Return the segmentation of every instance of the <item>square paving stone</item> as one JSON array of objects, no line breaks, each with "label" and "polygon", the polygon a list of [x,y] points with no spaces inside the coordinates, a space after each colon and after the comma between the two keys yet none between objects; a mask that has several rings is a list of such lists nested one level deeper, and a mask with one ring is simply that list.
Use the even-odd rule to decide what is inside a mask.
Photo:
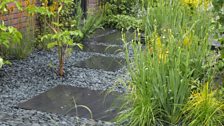
[{"label": "square paving stone", "polygon": [[117,31],[111,28],[103,28],[105,29],[100,28],[98,29],[92,34],[89,36],[92,38],[104,35],[116,32]]},{"label": "square paving stone", "polygon": [[84,47],[82,51],[91,52],[103,53],[110,54],[116,54],[122,51],[122,47],[116,46],[107,46],[103,45],[91,44],[84,44]]},{"label": "square paving stone", "polygon": [[125,64],[125,59],[121,58],[108,57],[102,56],[93,56],[85,60],[79,62],[74,65],[76,67],[84,68],[95,69],[101,69],[106,71],[110,71],[114,72],[122,68]]},{"label": "square paving stone", "polygon": [[[120,31],[118,31],[113,33],[112,33],[104,36],[95,38],[94,40],[99,43],[104,43],[112,45],[122,45],[123,43],[122,39],[122,35]],[[130,32],[127,32],[126,34],[127,40],[128,42],[132,40],[134,38],[134,34]]]},{"label": "square paving stone", "polygon": [[72,116],[76,116],[80,117],[89,118],[96,120],[110,121],[115,118],[118,112],[118,105],[119,107],[121,102],[117,99],[117,97],[122,94],[120,94],[116,92],[108,93],[102,91],[98,91],[92,90],[85,88],[81,88],[70,86],[60,85],[43,93],[25,102],[19,104],[18,107],[21,108],[31,110],[35,110],[53,113],[64,115]]}]

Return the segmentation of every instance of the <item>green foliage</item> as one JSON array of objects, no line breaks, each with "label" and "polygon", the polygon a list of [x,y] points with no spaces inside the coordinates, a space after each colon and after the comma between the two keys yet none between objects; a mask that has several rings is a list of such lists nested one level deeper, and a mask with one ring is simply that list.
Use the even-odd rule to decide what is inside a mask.
[{"label": "green foliage", "polygon": [[106,15],[114,15],[121,14],[126,15],[131,14],[135,14],[137,10],[136,9],[136,5],[140,4],[139,3],[139,0],[108,0],[110,1],[106,0],[102,0],[101,3],[103,7],[105,10]]},{"label": "green foliage", "polygon": [[82,31],[83,35],[84,35],[82,39],[84,39],[84,38],[89,36],[91,34],[97,29],[101,27],[102,27],[102,22],[104,18],[104,16],[99,12],[93,15],[88,15],[86,19],[84,19],[84,23],[82,25],[78,26],[79,28],[77,29],[80,29]]},{"label": "green foliage", "polygon": [[[192,38],[192,44],[187,46],[178,39],[174,37],[172,32],[170,32],[166,39],[161,39],[158,34],[154,34],[149,41],[150,41],[143,50],[141,43],[132,45],[134,55],[132,60],[128,57],[129,51],[126,52],[127,56],[126,57],[128,64],[128,70],[131,77],[131,80],[126,86],[129,90],[127,97],[124,102],[127,102],[125,112],[118,117],[118,121],[121,122],[128,118],[128,122],[129,121],[127,125],[154,125],[158,123],[164,124],[178,124],[181,118],[181,112],[182,108],[190,94],[191,90],[197,86],[194,81],[199,79],[201,74],[206,74],[210,75],[210,70],[207,71],[207,69],[211,69],[210,63],[205,62],[206,57],[209,53],[207,47],[206,41],[200,41],[196,38]],[[194,54],[200,52],[200,55]]]},{"label": "green foliage", "polygon": [[211,14],[205,10],[195,9],[190,9],[189,7],[182,4],[177,1],[167,4],[162,1],[157,1],[156,6],[148,5],[147,12],[144,16],[143,24],[145,28],[146,37],[144,49],[140,43],[132,43],[133,57],[129,55],[128,47],[126,47],[126,59],[128,67],[128,72],[131,78],[131,80],[124,86],[128,89],[128,93],[124,98],[123,113],[118,118],[119,123],[125,122],[124,125],[142,126],[149,125],[179,125],[185,117],[182,115],[183,107],[187,103],[192,91],[198,89],[203,83],[212,79],[217,69],[215,65],[217,58],[210,52],[209,39],[211,31]]},{"label": "green foliage", "polygon": [[193,91],[188,101],[185,105],[183,109],[184,123],[190,126],[201,125],[208,126],[223,125],[224,113],[224,102],[216,98],[216,95],[217,91],[213,91],[209,89],[209,84],[207,83],[198,91]]},{"label": "green foliage", "polygon": [[[82,42],[83,39],[87,37],[92,33],[98,28],[102,26],[103,16],[104,15],[99,12],[98,12],[93,15],[87,15],[86,19],[85,17],[84,19],[84,13],[81,7],[81,1],[75,0],[68,2],[63,4],[63,8],[64,9],[60,10],[59,17],[60,28],[61,30],[74,31],[79,30],[81,31],[83,35],[81,36],[70,36],[72,37],[74,42]],[[52,13],[53,12],[48,10],[51,10],[58,10],[54,7],[59,5],[53,2],[53,4],[48,6],[43,7],[48,11],[43,11],[39,14],[42,14],[42,16],[40,16],[41,23],[41,27],[39,33],[41,34],[38,36],[43,36],[44,34],[48,34],[52,32],[50,28],[49,29],[47,21],[48,22],[54,21],[58,20],[56,18]],[[46,46],[47,48],[47,41],[40,41],[41,46],[45,47]]]},{"label": "green foliage", "polygon": [[176,1],[170,5],[165,2],[162,1],[157,3],[158,5],[157,7],[153,7],[149,6],[147,10],[147,16],[145,16],[144,22],[147,24],[145,28],[146,34],[150,34],[157,30],[158,34],[162,33],[164,29],[171,29],[174,33],[175,37],[178,37],[182,31],[186,31],[187,29],[193,25],[195,26],[190,30],[194,31],[195,35],[200,38],[204,38],[205,35],[209,33],[211,29],[207,29],[211,26],[211,21],[212,17],[211,13],[196,8],[196,9],[189,8],[188,6],[184,6],[181,2]]},{"label": "green foliage", "polygon": [[217,17],[216,17],[219,22],[223,25],[224,25],[224,1],[222,0],[212,0],[212,3],[214,7],[214,10],[217,15]]},{"label": "green foliage", "polygon": [[82,37],[83,36],[82,32],[77,30],[78,31],[66,31],[58,32],[54,34],[50,34],[44,35],[42,38],[42,42],[45,39],[51,39],[49,40],[53,42],[48,43],[48,48],[50,49],[56,47],[54,46],[63,47],[65,46],[70,47],[76,45],[73,43],[73,39],[70,37],[73,36]]},{"label": "green foliage", "polygon": [[[4,21],[0,21],[0,53],[2,56],[2,52],[3,48],[9,48],[12,44],[13,43],[20,43],[21,38],[22,40],[22,36],[21,34],[16,28],[9,26],[5,26]],[[17,10],[21,10],[21,6],[20,3],[14,0],[3,0],[5,1],[0,1],[0,16],[4,14],[9,13],[9,11],[7,7],[7,4],[13,2],[14,2],[16,6],[19,9]],[[4,63],[3,60],[0,56],[0,66],[1,68]]]},{"label": "green foliage", "polygon": [[13,42],[16,43],[20,42],[21,38],[22,40],[22,36],[21,34],[16,28],[9,26],[5,26],[4,23],[1,23],[0,26],[0,36],[1,34],[0,39],[0,44],[1,46],[5,46],[7,49],[9,46],[11,41],[13,44]]},{"label": "green foliage", "polygon": [[83,37],[78,39],[78,40],[76,39],[75,41],[79,41],[79,42],[83,40],[83,39],[87,37],[97,29],[101,27],[102,27],[103,23],[102,23],[104,18],[104,14],[101,14],[101,10],[98,10],[98,12],[95,12],[92,16],[91,14],[87,14],[86,18],[83,19],[84,13],[81,7],[81,1],[76,1],[75,9],[76,15],[75,13],[73,22],[75,22],[74,26],[76,26],[72,29],[78,29],[82,31],[83,35]]},{"label": "green foliage", "polygon": [[[27,8],[23,7],[22,9],[21,1],[9,0],[5,0],[1,3],[1,7],[3,7],[6,9],[1,8],[1,9],[3,13],[0,14],[10,14],[11,14],[13,10],[17,9],[20,11],[25,11],[29,13],[29,15],[26,19],[27,25],[28,23],[27,27],[23,28],[24,29],[19,29],[23,37],[18,39],[22,39],[20,41],[16,40],[14,41],[18,41],[17,43],[10,40],[7,49],[6,47],[2,47],[1,50],[2,56],[3,54],[5,58],[11,59],[11,58],[15,59],[19,58],[24,58],[28,56],[32,51],[34,46],[35,37],[34,33],[35,29],[35,25],[29,25],[35,23],[35,21],[33,13],[31,14],[29,9],[34,8],[35,8],[35,4],[34,1],[29,3],[28,7]],[[18,24],[22,22],[22,15],[20,15],[17,21]],[[16,3],[15,4],[15,6],[9,7],[8,4],[12,2]],[[6,24],[10,26],[11,24],[11,19],[9,19],[8,24]],[[9,18],[10,18],[14,18],[10,16],[11,15],[9,15]],[[10,36],[12,37],[14,34],[14,33]],[[15,35],[17,34],[15,31]],[[17,38],[16,36],[15,38]]]},{"label": "green foliage", "polygon": [[134,17],[126,15],[111,15],[107,17],[105,25],[110,26],[108,27],[113,27],[120,30],[124,29],[127,30],[131,29],[132,30],[140,29],[141,31],[143,30],[142,21],[141,19],[138,19]]},{"label": "green foliage", "polygon": [[22,10],[21,3],[15,0],[0,0],[0,14],[4,14],[9,12],[8,7],[7,9],[7,4],[11,3],[15,3],[15,4],[18,9],[18,10]]},{"label": "green foliage", "polygon": [[[57,9],[56,10],[58,11],[52,11],[52,15],[49,15],[54,17],[56,21],[51,20],[50,23],[46,22],[45,22],[49,27],[52,31],[52,33],[47,34],[41,37],[41,41],[48,40],[49,40],[48,44],[47,45],[48,48],[52,48],[57,47],[58,49],[59,70],[59,75],[62,76],[64,75],[64,67],[65,57],[68,52],[69,51],[70,51],[72,46],[77,45],[82,48],[81,44],[74,44],[72,37],[78,37],[82,38],[83,37],[83,33],[79,30],[66,30],[63,24],[64,23],[60,23],[61,13],[66,13],[62,10],[67,6],[64,5],[69,4],[70,4],[74,1],[72,0],[63,0],[56,3],[59,5]],[[45,15],[46,15],[50,14],[46,11],[42,11],[46,13],[41,13]],[[45,7],[45,9],[48,9],[48,7]]]},{"label": "green foliage", "polygon": [[105,0],[101,2],[101,6],[103,9],[105,16],[106,14],[105,21],[105,26],[108,27],[112,27],[120,30],[123,29],[136,29],[138,28],[142,30],[143,28],[141,18],[139,14],[139,11],[141,11],[141,0],[113,0],[107,1],[109,0]]},{"label": "green foliage", "polygon": [[53,15],[54,13],[49,10],[45,7],[30,6],[29,6],[26,8],[26,10],[27,12],[32,15],[37,14],[43,15],[47,15],[49,17]]}]

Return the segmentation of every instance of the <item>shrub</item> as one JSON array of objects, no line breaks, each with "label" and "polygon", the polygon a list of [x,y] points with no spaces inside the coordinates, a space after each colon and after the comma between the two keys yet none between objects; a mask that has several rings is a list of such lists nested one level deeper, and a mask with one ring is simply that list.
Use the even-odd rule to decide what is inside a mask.
[{"label": "shrub", "polygon": [[130,14],[132,15],[136,13],[136,11],[138,11],[136,7],[136,5],[138,5],[140,1],[138,0],[103,0],[101,1],[101,5],[105,10],[105,14],[108,15],[115,15],[119,14],[126,15]]},{"label": "shrub", "polygon": [[124,29],[127,30],[131,29],[132,30],[140,29],[141,31],[143,30],[142,21],[141,19],[138,19],[134,17],[126,15],[110,15],[112,16],[108,16],[106,19],[106,23],[104,24],[110,27],[113,27],[120,30]]}]

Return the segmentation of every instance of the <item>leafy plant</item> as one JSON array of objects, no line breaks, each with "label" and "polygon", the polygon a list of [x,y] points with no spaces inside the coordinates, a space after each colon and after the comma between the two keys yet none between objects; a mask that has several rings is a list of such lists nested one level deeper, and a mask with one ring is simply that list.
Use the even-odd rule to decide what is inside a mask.
[{"label": "leafy plant", "polygon": [[[20,43],[20,41],[22,38],[22,36],[20,32],[15,28],[11,26],[5,26],[4,21],[0,21],[0,50],[1,52],[3,47],[5,48],[9,48],[12,44],[10,43]],[[21,10],[21,6],[20,6],[19,2],[12,0],[3,0],[5,1],[0,1],[0,17],[4,14],[9,13],[10,11],[7,5],[10,3],[14,2],[16,6],[19,10]],[[0,56],[1,60],[1,68],[4,63],[2,58]]]},{"label": "leafy plant", "polygon": [[85,38],[87,37],[97,29],[101,27],[102,27],[103,23],[102,23],[104,19],[104,14],[101,13],[101,10],[98,10],[98,12],[95,12],[94,15],[90,14],[87,14],[85,18],[83,17],[84,15],[84,13],[81,7],[81,1],[77,1],[75,2],[76,4],[75,9],[75,13],[73,22],[75,22],[75,25],[73,24],[75,27],[72,28],[74,29],[78,29],[82,31],[83,35],[83,37],[81,38],[78,39],[80,40],[74,40],[77,41],[81,41]]},{"label": "leafy plant", "polygon": [[51,40],[50,44],[49,42],[48,44],[48,48],[52,48],[57,46],[58,50],[59,67],[59,75],[62,76],[64,75],[64,67],[65,57],[66,53],[68,53],[70,47],[77,45],[81,48],[82,48],[81,44],[77,44],[73,43],[73,39],[71,38],[72,34],[74,36],[82,37],[82,33],[81,32],[77,30],[78,31],[58,31],[53,28],[51,29],[54,29],[54,34],[48,34],[43,36],[42,39],[42,40],[47,39]]},{"label": "leafy plant", "polygon": [[142,21],[142,14],[140,13],[143,13],[141,7],[143,3],[142,4],[142,0],[108,0],[105,0],[101,1],[101,7],[105,15],[104,24],[105,27],[112,27],[121,30],[122,28],[126,30],[131,29],[135,29],[139,28],[139,29],[143,30]]},{"label": "leafy plant", "polygon": [[82,32],[84,36],[83,36],[82,40],[87,37],[95,31],[96,29],[101,28],[103,23],[102,22],[104,18],[104,16],[99,12],[93,15],[88,15],[86,19],[84,19],[83,24],[82,23],[79,27],[78,25],[78,30],[79,28]]},{"label": "leafy plant", "polygon": [[14,43],[20,42],[20,41],[22,37],[21,33],[15,28],[10,26],[5,26],[4,23],[1,23],[0,26],[0,35],[1,33],[0,40],[0,45],[3,46],[7,47],[8,48],[10,44],[10,42],[16,42]]},{"label": "leafy plant", "polygon": [[[81,31],[83,35],[81,36],[71,36],[75,42],[81,42],[98,28],[102,26],[103,16],[104,15],[100,13],[100,10],[93,15],[88,15],[85,17],[84,13],[81,7],[81,1],[75,0],[68,2],[67,4],[67,2],[62,5],[64,6],[63,8],[59,14],[59,21],[61,30],[72,31],[80,30]],[[46,3],[42,3],[45,5],[42,7],[46,12],[40,10],[40,12],[47,13],[49,14],[45,15],[47,14],[41,14],[39,17],[40,22],[42,22],[40,28],[38,32],[39,32],[40,36],[51,33],[51,30],[46,22],[56,21],[55,16],[51,16],[53,11],[51,10],[57,10],[57,6],[59,6],[57,2],[53,2],[53,3],[49,5]],[[45,47],[46,43],[49,43],[46,41],[40,41],[40,46]],[[32,9],[35,10],[37,9]]]},{"label": "leafy plant", "polygon": [[102,9],[103,7],[106,14],[107,15],[114,15],[121,14],[126,15],[131,14],[135,14],[137,10],[136,5],[140,4],[139,3],[139,0],[102,0],[101,3]]},{"label": "leafy plant", "polygon": [[224,23],[224,1],[222,0],[212,0],[212,3],[214,7],[214,11],[217,17],[215,18],[223,25],[224,25],[223,21]]}]

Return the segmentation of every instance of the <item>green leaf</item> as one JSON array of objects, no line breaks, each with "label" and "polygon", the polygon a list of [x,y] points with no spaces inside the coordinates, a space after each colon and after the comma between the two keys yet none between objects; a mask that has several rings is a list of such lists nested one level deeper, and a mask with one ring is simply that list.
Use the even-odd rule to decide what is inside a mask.
[{"label": "green leaf", "polygon": [[4,62],[2,58],[0,56],[0,67],[1,69],[4,64]]},{"label": "green leaf", "polygon": [[47,47],[48,49],[49,47],[49,49],[54,47],[57,46],[58,46],[58,42],[52,42],[48,44]]},{"label": "green leaf", "polygon": [[60,13],[63,7],[64,6],[60,6],[58,9],[58,13]]},{"label": "green leaf", "polygon": [[79,43],[73,43],[74,46],[77,46],[81,49],[83,49],[83,44]]},{"label": "green leaf", "polygon": [[4,60],[4,64],[8,65],[12,65],[12,63],[10,61],[6,60]]}]

